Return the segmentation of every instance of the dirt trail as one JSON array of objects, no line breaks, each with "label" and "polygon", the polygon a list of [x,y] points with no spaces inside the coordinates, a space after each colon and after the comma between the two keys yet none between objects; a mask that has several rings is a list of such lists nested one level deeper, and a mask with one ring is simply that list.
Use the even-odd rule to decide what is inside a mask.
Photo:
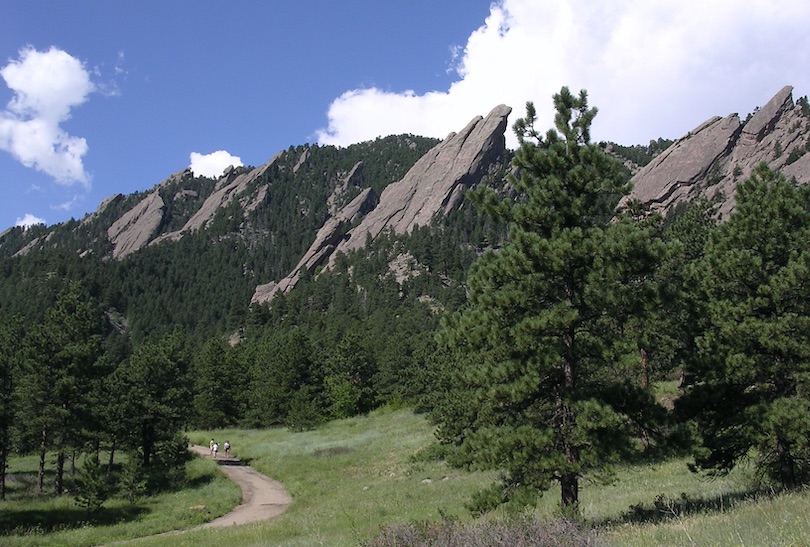
[{"label": "dirt trail", "polygon": [[[231,526],[264,520],[279,515],[285,511],[292,500],[282,484],[263,475],[235,458],[219,456],[216,461],[220,464],[220,469],[232,480],[239,485],[242,491],[242,503],[236,507],[229,513],[207,523],[195,527],[190,530]],[[207,447],[193,445],[189,448],[195,455],[211,458],[210,452]]]}]

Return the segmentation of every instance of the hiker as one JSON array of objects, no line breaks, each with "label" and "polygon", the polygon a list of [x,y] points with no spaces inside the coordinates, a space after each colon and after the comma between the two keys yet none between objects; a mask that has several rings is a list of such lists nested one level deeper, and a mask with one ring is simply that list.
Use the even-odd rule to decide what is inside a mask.
[{"label": "hiker", "polygon": [[230,444],[228,440],[226,440],[224,444],[224,449],[226,457],[230,457]]},{"label": "hiker", "polygon": [[209,450],[212,456],[214,453],[214,448],[215,442],[213,438],[212,438],[209,444]]},{"label": "hiker", "polygon": [[219,447],[217,443],[214,443],[212,447],[213,458],[216,459]]}]

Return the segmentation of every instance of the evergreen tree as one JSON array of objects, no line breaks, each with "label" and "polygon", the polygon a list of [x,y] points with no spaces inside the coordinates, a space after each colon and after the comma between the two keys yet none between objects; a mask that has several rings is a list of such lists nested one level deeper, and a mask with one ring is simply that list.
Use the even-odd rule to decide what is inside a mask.
[{"label": "evergreen tree", "polygon": [[18,362],[20,358],[21,344],[23,337],[23,326],[20,318],[13,318],[0,325],[0,500],[5,500],[6,482],[6,472],[10,446],[12,446],[11,436],[16,414],[16,403],[14,395],[15,378],[18,376],[20,367]]},{"label": "evergreen tree", "polygon": [[197,426],[206,429],[231,426],[237,424],[242,408],[241,396],[244,392],[243,379],[244,375],[240,372],[239,363],[230,347],[222,340],[215,338],[208,341],[197,354],[193,364],[192,386],[193,394],[194,421]]},{"label": "evergreen tree", "polygon": [[500,503],[531,504],[555,481],[561,485],[561,505],[567,513],[577,513],[580,477],[609,478],[612,464],[631,449],[642,425],[636,420],[650,415],[639,408],[655,404],[639,385],[639,349],[623,333],[629,319],[644,314],[655,300],[647,282],[665,249],[649,230],[630,215],[615,215],[619,198],[629,190],[618,163],[590,141],[590,125],[597,109],[589,108],[584,90],[577,98],[565,87],[554,98],[556,127],[542,136],[534,129],[535,107],[528,102],[526,116],[514,124],[521,145],[513,160],[520,176],[510,181],[519,194],[516,200],[498,198],[494,191],[482,191],[477,198],[486,214],[509,225],[509,240],[501,249],[482,255],[469,277],[468,305],[444,323],[441,340],[451,359],[451,389],[434,410],[441,441],[458,446],[452,461],[477,468],[502,470],[500,482],[476,497],[474,510],[487,510]]},{"label": "evergreen tree", "polygon": [[185,361],[179,341],[179,335],[175,334],[153,341],[144,342],[135,348],[131,357],[115,371],[113,385],[118,386],[118,435],[125,439],[126,447],[140,451],[144,467],[148,468],[157,454],[160,443],[170,441],[185,424],[190,393],[186,381]]},{"label": "evergreen tree", "polygon": [[25,372],[21,376],[18,392],[21,402],[22,419],[28,436],[38,437],[40,457],[40,488],[42,488],[46,450],[53,448],[57,450],[55,489],[58,495],[64,490],[64,467],[68,451],[72,449],[81,449],[84,438],[83,434],[90,426],[94,414],[91,402],[96,385],[104,373],[102,335],[105,329],[101,312],[78,283],[73,283],[58,295],[55,303],[47,312],[44,322],[36,325],[26,338]]},{"label": "evergreen tree", "polygon": [[698,340],[699,358],[688,371],[685,395],[679,403],[680,410],[695,420],[699,443],[694,453],[697,468],[722,473],[731,470],[740,459],[755,453],[759,470],[788,488],[810,479],[810,303],[808,281],[810,277],[810,187],[796,187],[761,163],[749,179],[739,184],[736,191],[737,210],[713,235],[698,270],[703,297],[707,303],[705,334]]}]

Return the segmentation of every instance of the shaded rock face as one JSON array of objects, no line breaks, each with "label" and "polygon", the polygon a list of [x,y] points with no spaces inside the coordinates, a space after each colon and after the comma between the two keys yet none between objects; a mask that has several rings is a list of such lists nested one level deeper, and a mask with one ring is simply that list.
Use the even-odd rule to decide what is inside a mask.
[{"label": "shaded rock face", "polygon": [[[144,199],[123,215],[109,228],[107,234],[114,247],[113,258],[120,259],[148,245],[156,244],[166,240],[178,241],[184,234],[205,228],[212,220],[221,207],[225,207],[235,199],[241,199],[244,210],[249,212],[255,209],[264,198],[268,188],[262,186],[253,196],[248,196],[245,192],[250,183],[262,176],[281,154],[279,153],[267,163],[248,172],[239,174],[232,167],[225,170],[217,183],[214,191],[180,230],[157,235],[166,209],[165,204],[159,194],[159,189],[179,181],[189,170],[184,170],[174,174],[154,188]],[[183,191],[175,195],[175,200],[197,195],[192,191]],[[98,214],[110,203],[106,199],[99,208]]]},{"label": "shaded rock face", "polygon": [[348,227],[360,216],[366,213],[373,208],[375,201],[375,194],[372,188],[366,188],[352,201],[325,222],[316,235],[315,240],[290,274],[277,283],[273,282],[267,284],[259,285],[255,290],[251,303],[262,303],[271,301],[277,293],[287,293],[295,287],[304,272],[313,271],[331,257],[337,244],[346,233]]},{"label": "shaded rock face", "polygon": [[[388,186],[384,189],[375,208],[373,194],[367,189],[327,221],[318,233],[312,245],[293,271],[279,283],[270,283],[257,287],[252,299],[252,303],[268,303],[279,293],[285,293],[292,289],[305,271],[313,271],[323,263],[329,268],[334,267],[334,260],[338,252],[346,253],[364,246],[369,238],[373,240],[386,228],[398,234],[408,233],[417,225],[428,225],[436,214],[446,214],[459,205],[464,189],[481,181],[488,169],[502,157],[505,149],[505,132],[511,108],[500,104],[485,117],[477,116],[460,132],[451,134],[416,162],[403,179]],[[362,176],[362,164],[357,164],[342,185],[358,184]],[[366,212],[360,223],[355,228],[347,229]],[[344,191],[338,188],[337,193]]]},{"label": "shaded rock face", "polygon": [[[156,244],[167,239],[176,241],[184,234],[203,229],[211,222],[218,211],[239,197],[243,197],[250,183],[262,176],[273,164],[277,160],[281,153],[274,156],[269,162],[246,173],[236,174],[233,168],[228,168],[217,182],[214,192],[205,201],[202,205],[180,230],[163,234],[159,237],[154,239],[150,244]],[[246,210],[255,209],[257,202],[264,197],[264,194],[251,202],[247,201],[242,204]]]},{"label": "shaded rock face", "polygon": [[810,182],[810,154],[806,154],[810,137],[810,120],[800,105],[793,103],[792,86],[785,86],[763,107],[744,123],[734,114],[724,118],[715,117],[703,123],[658,156],[633,177],[633,190],[631,195],[657,211],[665,212],[679,203],[688,202],[703,196],[718,202],[720,216],[726,219],[735,207],[734,193],[737,182],[746,179],[757,165],[763,161],[789,178],[794,177],[801,184]]}]

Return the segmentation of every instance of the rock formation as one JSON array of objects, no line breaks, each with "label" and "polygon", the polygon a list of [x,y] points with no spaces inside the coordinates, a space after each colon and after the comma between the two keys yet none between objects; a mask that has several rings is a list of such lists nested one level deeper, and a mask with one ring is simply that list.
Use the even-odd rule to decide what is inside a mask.
[{"label": "rock formation", "polygon": [[[269,162],[248,172],[239,174],[232,168],[227,169],[217,182],[214,192],[209,196],[198,210],[185,224],[179,231],[163,234],[150,243],[156,244],[167,239],[172,240],[178,240],[183,234],[203,229],[210,223],[218,211],[239,196],[243,195],[249,184],[261,177],[273,164],[281,154],[279,152]],[[251,210],[256,207],[256,200],[246,201],[242,206],[247,210]]]},{"label": "rock formation", "polygon": [[437,213],[447,213],[457,206],[465,188],[480,181],[486,169],[490,167],[505,150],[505,131],[511,108],[503,104],[492,110],[486,118],[476,117],[458,134],[452,133],[421,158],[408,172],[403,179],[386,187],[380,197],[380,203],[348,236],[335,250],[346,253],[364,246],[368,236],[374,239],[387,227],[399,234],[410,232],[416,225],[427,226]]},{"label": "rock formation", "polygon": [[361,215],[365,214],[373,207],[375,195],[373,189],[366,188],[346,206],[333,216],[328,219],[316,234],[315,240],[290,274],[277,283],[273,282],[257,286],[251,301],[255,303],[270,302],[276,294],[289,292],[298,282],[305,271],[313,271],[331,257],[337,244],[346,233],[348,227]]},{"label": "rock formation", "polygon": [[703,123],[662,153],[633,177],[634,188],[631,195],[646,203],[654,210],[665,212],[681,202],[688,202],[701,196],[718,201],[720,217],[726,218],[735,207],[734,192],[736,183],[747,178],[758,164],[764,161],[772,168],[803,184],[810,182],[810,154],[805,154],[808,150],[810,115],[806,106],[793,103],[792,86],[786,86],[744,123],[736,113],[725,118],[715,117]]},{"label": "rock formation", "polygon": [[153,190],[134,207],[125,213],[108,228],[107,233],[109,239],[113,244],[113,258],[120,259],[146,245],[156,234],[161,222],[165,205],[157,190]]},{"label": "rock formation", "polygon": [[[322,263],[332,268],[337,251],[347,253],[365,245],[368,238],[374,239],[385,229],[389,228],[398,234],[408,233],[417,225],[428,225],[436,214],[446,214],[458,205],[465,188],[480,181],[487,171],[501,156],[505,149],[505,131],[511,108],[500,104],[485,117],[477,116],[459,133],[452,133],[416,162],[403,179],[388,186],[382,192],[378,205],[362,219],[359,225],[347,232],[346,229],[370,202],[371,196],[365,191],[337,214],[329,219],[321,229],[312,245],[293,271],[280,282],[258,286],[251,301],[255,303],[269,302],[279,292],[288,292],[300,278],[302,271],[312,271]],[[362,174],[357,164],[343,184],[349,184]]]}]

